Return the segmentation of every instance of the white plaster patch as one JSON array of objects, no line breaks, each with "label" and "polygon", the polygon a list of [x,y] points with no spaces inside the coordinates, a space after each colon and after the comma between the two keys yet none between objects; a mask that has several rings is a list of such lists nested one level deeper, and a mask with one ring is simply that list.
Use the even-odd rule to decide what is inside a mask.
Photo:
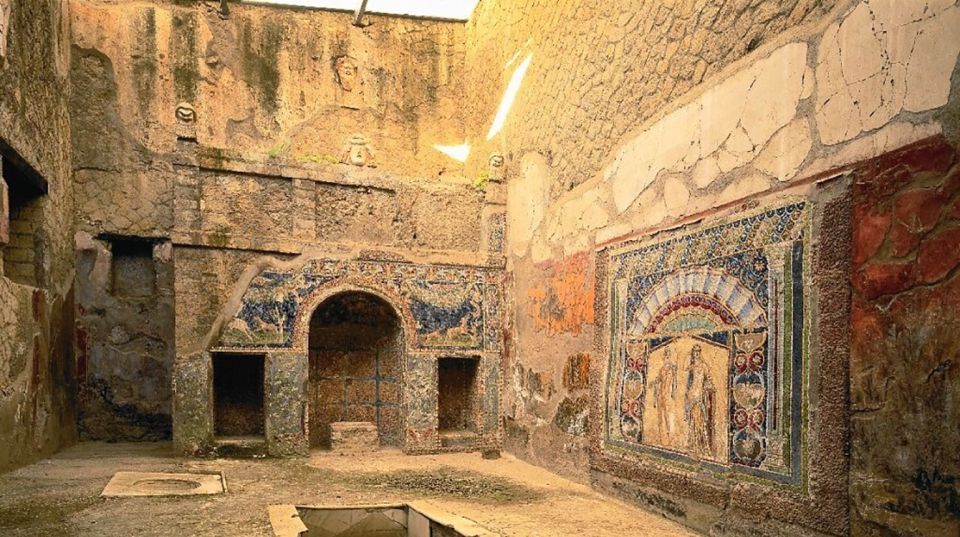
[{"label": "white plaster patch", "polygon": [[713,206],[720,206],[733,201],[739,200],[758,193],[768,190],[770,187],[770,182],[768,178],[760,174],[751,174],[732,183],[723,190],[716,198],[713,202]]},{"label": "white plaster patch", "polygon": [[753,153],[755,146],[743,127],[739,126],[730,134],[724,147],[727,151],[740,157],[744,157],[748,158]]},{"label": "white plaster patch", "polygon": [[699,100],[701,104],[701,126],[702,130],[701,147],[701,157],[705,157],[718,149],[726,140],[739,122],[747,105],[746,97],[754,78],[750,69],[736,74],[705,93]]},{"label": "white plaster patch", "polygon": [[818,51],[816,113],[816,119],[821,141],[828,145],[835,144],[856,136],[861,130],[860,116],[843,76],[837,37],[839,25],[833,24],[827,30],[821,40]]},{"label": "white plaster patch", "polygon": [[922,25],[918,33],[911,57],[906,71],[907,91],[904,107],[909,111],[918,112],[940,107],[947,103],[950,91],[950,78],[960,52],[960,8],[955,7],[945,11]]},{"label": "white plaster patch", "polygon": [[679,177],[670,177],[664,184],[664,202],[668,212],[673,213],[684,206],[690,198],[690,192]]},{"label": "white plaster patch", "polygon": [[810,130],[806,119],[797,119],[776,133],[753,163],[757,169],[782,181],[787,181],[794,177],[809,153],[812,145]]},{"label": "white plaster patch", "polygon": [[510,181],[507,188],[508,244],[511,251],[518,256],[524,256],[535,231],[544,218],[544,209],[547,204],[549,184],[549,168],[544,158],[537,153],[529,153],[520,158],[520,176]]},{"label": "white plaster patch", "polygon": [[695,165],[699,159],[710,155],[723,146],[725,150],[718,155],[719,168],[725,173],[749,162],[773,134],[793,119],[803,90],[807,51],[807,43],[791,43],[776,50],[769,56],[708,90],[697,99],[656,122],[625,144],[603,174],[604,179],[611,182],[613,200],[618,214],[626,211],[663,170],[682,172]]},{"label": "white plaster patch", "polygon": [[755,79],[746,98],[747,105],[744,110],[741,123],[754,146],[763,146],[775,132],[788,123],[795,116],[803,86],[803,75],[806,69],[807,45],[803,43],[791,43],[776,50],[768,59],[757,63],[753,70],[755,74]]},{"label": "white plaster patch", "polygon": [[597,231],[595,237],[595,241],[597,244],[601,244],[611,240],[626,235],[632,231],[631,225],[624,223],[619,224],[608,226]]},{"label": "white plaster patch", "polygon": [[960,49],[960,7],[939,1],[932,2],[892,0],[873,0],[859,4],[841,23],[830,26],[822,37],[818,50],[816,105],[816,119],[821,141],[826,145],[833,145],[853,139],[862,132],[881,128],[903,110],[920,112],[943,106],[949,98],[950,80]]},{"label": "white plaster patch", "polygon": [[662,197],[657,193],[654,188],[643,193],[637,200],[637,209],[630,221],[631,225],[634,229],[642,229],[656,225],[663,221],[667,215],[667,211],[665,203]]},{"label": "white plaster patch", "polygon": [[867,4],[861,3],[841,22],[837,35],[837,41],[843,78],[848,84],[868,79],[880,73],[885,64],[883,56],[884,52],[882,43],[874,33],[873,18],[870,9]]},{"label": "white plaster patch", "polygon": [[721,171],[716,159],[713,156],[700,161],[694,168],[692,174],[692,178],[695,185],[699,188],[704,188],[708,186],[720,175]]},{"label": "white plaster patch", "polygon": [[804,72],[800,100],[805,100],[812,96],[815,86],[815,73],[812,67],[807,66]]},{"label": "white plaster patch", "polygon": [[909,144],[942,133],[940,123],[929,123],[917,125],[904,122],[896,122],[888,125],[882,129],[872,134],[864,136],[844,146],[837,151],[827,156],[819,158],[804,169],[800,175],[810,177],[837,168],[875,157]]}]

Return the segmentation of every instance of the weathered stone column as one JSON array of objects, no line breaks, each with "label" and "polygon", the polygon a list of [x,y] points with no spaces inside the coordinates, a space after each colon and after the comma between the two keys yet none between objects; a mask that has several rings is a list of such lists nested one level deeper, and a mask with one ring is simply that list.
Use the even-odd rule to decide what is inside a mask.
[{"label": "weathered stone column", "polygon": [[172,388],[173,392],[172,418],[173,422],[173,441],[175,451],[186,454],[198,454],[213,448],[213,427],[212,360],[210,354],[204,351],[192,354],[177,356],[173,366]]},{"label": "weathered stone column", "polygon": [[437,406],[438,398],[437,357],[427,354],[408,354],[405,359],[405,366],[403,391],[404,395],[403,408],[405,434],[403,448],[405,453],[422,453],[435,452],[439,447]]},{"label": "weathered stone column", "polygon": [[483,450],[497,450],[501,448],[500,419],[501,367],[501,356],[499,352],[488,352],[483,355],[480,366],[482,382],[482,400],[483,424],[481,446]]},{"label": "weathered stone column", "polygon": [[267,355],[265,363],[265,429],[268,453],[272,456],[283,457],[308,454],[309,445],[306,427],[307,419],[307,399],[308,357],[301,353],[292,353],[274,352]]}]

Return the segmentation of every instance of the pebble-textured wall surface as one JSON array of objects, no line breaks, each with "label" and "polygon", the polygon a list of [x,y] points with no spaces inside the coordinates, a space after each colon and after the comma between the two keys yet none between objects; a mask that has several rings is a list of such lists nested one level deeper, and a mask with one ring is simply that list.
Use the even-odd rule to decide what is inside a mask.
[{"label": "pebble-textured wall surface", "polygon": [[837,0],[633,0],[618,3],[536,0],[490,0],[481,2],[467,26],[467,101],[477,138],[486,133],[506,85],[521,58],[533,54],[530,67],[502,137],[488,142],[493,150],[509,149],[517,157],[531,149],[542,153],[551,163],[555,181],[550,186],[551,200],[593,176],[625,135],[716,73],[783,32],[805,22],[819,19],[833,7]]}]

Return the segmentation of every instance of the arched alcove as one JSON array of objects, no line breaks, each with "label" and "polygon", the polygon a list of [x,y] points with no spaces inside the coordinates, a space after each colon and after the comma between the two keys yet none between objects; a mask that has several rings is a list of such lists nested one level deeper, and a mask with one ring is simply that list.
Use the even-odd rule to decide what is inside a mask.
[{"label": "arched alcove", "polygon": [[402,323],[393,306],[374,294],[361,291],[345,291],[326,298],[314,311],[310,320],[308,340],[309,364],[308,398],[310,402],[309,432],[311,447],[330,447],[330,424],[337,422],[369,422],[377,424],[382,445],[400,445],[402,422],[400,415],[403,338]]}]

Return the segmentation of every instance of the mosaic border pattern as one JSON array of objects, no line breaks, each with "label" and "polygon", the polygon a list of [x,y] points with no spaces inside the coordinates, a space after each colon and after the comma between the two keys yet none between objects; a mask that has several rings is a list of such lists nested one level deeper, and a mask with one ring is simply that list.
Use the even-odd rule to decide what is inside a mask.
[{"label": "mosaic border pattern", "polygon": [[415,336],[405,338],[408,348],[459,351],[499,350],[501,338],[502,271],[477,267],[417,264],[391,261],[360,261],[323,258],[310,260],[298,268],[266,268],[254,277],[244,292],[239,309],[225,325],[218,344],[222,348],[253,349],[287,349],[299,346],[304,341],[309,325],[309,317],[319,301],[334,292],[354,289],[380,295],[393,305],[402,319],[406,333]]}]

